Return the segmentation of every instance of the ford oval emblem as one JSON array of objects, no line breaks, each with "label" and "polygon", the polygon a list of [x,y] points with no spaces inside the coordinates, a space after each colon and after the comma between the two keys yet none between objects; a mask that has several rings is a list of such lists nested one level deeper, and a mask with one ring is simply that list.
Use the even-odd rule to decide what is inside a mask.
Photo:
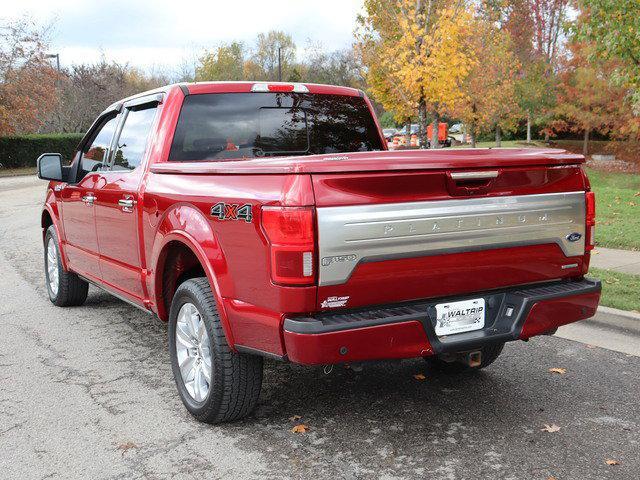
[{"label": "ford oval emblem", "polygon": [[582,236],[583,235],[577,232],[574,232],[566,236],[566,239],[571,242],[576,242],[581,239]]}]

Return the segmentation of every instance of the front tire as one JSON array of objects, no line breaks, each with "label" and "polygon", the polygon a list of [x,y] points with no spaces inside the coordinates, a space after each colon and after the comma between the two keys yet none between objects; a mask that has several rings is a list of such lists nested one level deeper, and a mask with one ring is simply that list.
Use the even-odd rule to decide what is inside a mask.
[{"label": "front tire", "polygon": [[187,410],[199,421],[212,424],[241,419],[250,413],[256,406],[261,389],[263,370],[263,361],[262,357],[235,352],[229,347],[220,321],[216,303],[207,278],[194,278],[184,282],[177,289],[172,302],[169,318],[169,347],[173,374],[180,397]]},{"label": "front tire", "polygon": [[88,293],[88,283],[72,272],[64,270],[62,263],[57,234],[54,226],[50,225],[45,233],[44,248],[45,281],[49,297],[52,303],[59,307],[76,306],[82,305],[86,300]]}]

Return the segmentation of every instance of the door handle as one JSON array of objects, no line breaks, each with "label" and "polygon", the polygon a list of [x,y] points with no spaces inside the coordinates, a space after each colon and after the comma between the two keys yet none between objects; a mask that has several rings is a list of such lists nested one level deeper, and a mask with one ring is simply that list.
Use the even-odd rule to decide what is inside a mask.
[{"label": "door handle", "polygon": [[118,205],[123,208],[122,209],[123,211],[128,212],[132,212],[133,208],[136,203],[137,202],[133,199],[119,199],[118,201]]},{"label": "door handle", "polygon": [[91,206],[95,202],[96,198],[94,195],[90,194],[82,197],[81,199],[86,205]]}]

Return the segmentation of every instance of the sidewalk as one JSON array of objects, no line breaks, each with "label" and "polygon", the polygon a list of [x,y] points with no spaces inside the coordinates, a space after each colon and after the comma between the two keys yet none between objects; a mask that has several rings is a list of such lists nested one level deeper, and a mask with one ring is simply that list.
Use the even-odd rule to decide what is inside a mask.
[{"label": "sidewalk", "polygon": [[590,266],[596,268],[612,270],[629,274],[640,275],[640,252],[636,251],[621,250],[604,248],[597,248],[592,252]]}]

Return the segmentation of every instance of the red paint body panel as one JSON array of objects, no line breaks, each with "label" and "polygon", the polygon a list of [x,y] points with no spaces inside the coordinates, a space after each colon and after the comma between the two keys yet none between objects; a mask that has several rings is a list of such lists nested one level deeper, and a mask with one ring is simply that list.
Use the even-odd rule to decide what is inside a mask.
[{"label": "red paint body panel", "polygon": [[[319,299],[349,291],[351,307],[464,293],[584,274],[588,270],[589,254],[571,259],[579,264],[575,271],[560,269],[566,259],[555,244],[393,260],[359,265],[346,285],[328,287],[275,285],[271,280],[270,250],[259,220],[262,206],[314,207],[391,203],[491,196],[518,195],[588,190],[588,183],[580,165],[584,157],[556,149],[507,149],[382,151],[210,162],[170,162],[169,153],[185,93],[178,85],[165,88],[143,163],[130,173],[90,173],[77,186],[51,182],[45,208],[59,232],[64,266],[167,319],[168,314],[163,296],[162,276],[170,247],[179,243],[193,253],[207,276],[216,298],[228,342],[289,358],[298,363],[327,363],[385,358],[403,358],[427,355],[431,350],[423,328],[417,321],[314,336],[283,333],[283,318],[290,314],[311,314],[319,311]],[[451,184],[449,170],[481,170],[498,170],[499,176],[471,196]],[[210,208],[217,203],[250,204],[254,221],[223,221],[210,216]],[[186,85],[188,94],[250,92],[253,82],[216,82]],[[363,93],[351,88],[307,84],[310,93],[356,96]],[[117,207],[118,200],[130,196],[138,202],[130,214]],[[79,200],[91,190],[97,197],[93,210]],[[573,300],[557,306],[574,318]],[[539,307],[535,317],[549,318],[551,307]],[[339,355],[338,347],[346,346],[349,354]],[[526,333],[539,331],[532,323]]]},{"label": "red paint body panel", "polygon": [[584,162],[583,156],[556,149],[499,149],[440,150],[414,150],[312,155],[301,157],[277,157],[219,162],[169,162],[153,165],[151,170],[156,173],[201,174],[262,174],[364,172],[383,172],[412,170],[477,169],[549,165],[576,165]]},{"label": "red paint body panel", "polygon": [[320,334],[303,334],[284,332],[286,349],[289,360],[293,362],[307,365],[328,364],[373,360],[411,358],[430,355],[432,350],[422,324],[416,321],[407,322]]},{"label": "red paint body panel", "polygon": [[[582,257],[572,257],[569,261],[556,244],[547,244],[466,252],[460,253],[391,260],[382,262],[360,263],[346,284],[318,287],[318,309],[323,299],[349,293],[349,307],[354,308],[367,305],[383,304],[420,299],[458,295],[510,286],[581,276],[581,265]],[[579,264],[576,268],[563,270],[561,266],[570,262]],[[397,281],[402,278],[401,286]]]},{"label": "red paint body panel", "polygon": [[539,302],[533,306],[523,327],[520,338],[524,340],[534,336],[542,334],[551,331],[557,327],[592,317],[595,313],[601,296],[600,292],[571,296],[557,299]]},{"label": "red paint body panel", "polygon": [[[448,188],[446,170],[439,169],[431,171],[368,173],[352,173],[316,174],[312,175],[316,203],[318,207],[423,201],[428,200],[448,200],[460,197],[451,193]],[[536,167],[512,167],[500,169],[498,177],[493,181],[487,191],[481,195],[466,195],[462,198],[476,198],[480,197],[537,194],[579,191],[585,190],[585,178],[580,166]]]}]

